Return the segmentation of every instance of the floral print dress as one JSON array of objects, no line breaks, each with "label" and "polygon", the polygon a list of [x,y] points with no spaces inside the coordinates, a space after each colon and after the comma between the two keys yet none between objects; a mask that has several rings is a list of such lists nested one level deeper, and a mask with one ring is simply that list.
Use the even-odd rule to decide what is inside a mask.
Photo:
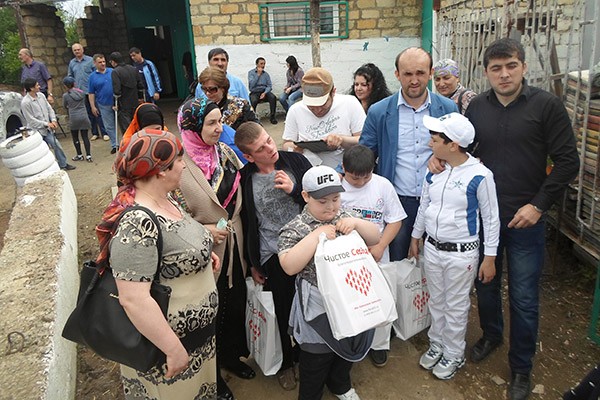
[{"label": "floral print dress", "polygon": [[[121,364],[121,375],[126,399],[176,400],[181,399],[216,399],[216,348],[215,331],[218,297],[212,270],[211,255],[213,239],[209,231],[183,211],[183,218],[177,221],[158,216],[163,244],[160,283],[172,289],[167,318],[171,327],[183,343],[189,354],[189,368],[171,379],[165,379],[165,364],[144,373]],[[152,281],[156,271],[158,230],[151,218],[143,210],[133,210],[125,213],[110,243],[110,264],[116,279],[143,282]]]}]

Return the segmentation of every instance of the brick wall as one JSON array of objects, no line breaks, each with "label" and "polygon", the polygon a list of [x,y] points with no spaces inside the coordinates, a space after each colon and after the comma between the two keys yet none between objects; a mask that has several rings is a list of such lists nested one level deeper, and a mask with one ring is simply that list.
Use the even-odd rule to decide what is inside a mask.
[{"label": "brick wall", "polygon": [[129,47],[124,13],[123,0],[103,0],[102,12],[100,7],[96,6],[85,6],[85,13],[86,17],[77,20],[77,26],[80,42],[90,56],[96,53],[101,53],[105,55],[107,59],[111,52],[118,51],[127,58]]},{"label": "brick wall", "polygon": [[[260,32],[258,7],[265,2],[239,0],[190,0],[190,11],[195,45],[209,45],[213,44],[228,45],[260,44]],[[349,14],[349,39],[360,39],[386,36],[390,37],[403,36],[419,36],[421,31],[421,2],[416,0],[350,0],[348,8]]]}]

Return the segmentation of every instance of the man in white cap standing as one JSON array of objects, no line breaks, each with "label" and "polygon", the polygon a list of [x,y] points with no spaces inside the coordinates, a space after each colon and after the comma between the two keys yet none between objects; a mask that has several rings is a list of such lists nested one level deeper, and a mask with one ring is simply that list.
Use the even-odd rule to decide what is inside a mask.
[{"label": "man in white cap standing", "polygon": [[[361,104],[354,96],[337,94],[331,74],[323,68],[316,67],[308,70],[302,79],[303,100],[291,106],[286,116],[285,129],[283,135],[283,149],[304,153],[313,165],[323,164],[334,168],[340,164],[342,160],[343,149],[353,146],[358,142],[366,116]],[[316,145],[312,143],[303,144],[300,142],[313,142],[317,141]],[[319,144],[318,140],[325,143]]]}]

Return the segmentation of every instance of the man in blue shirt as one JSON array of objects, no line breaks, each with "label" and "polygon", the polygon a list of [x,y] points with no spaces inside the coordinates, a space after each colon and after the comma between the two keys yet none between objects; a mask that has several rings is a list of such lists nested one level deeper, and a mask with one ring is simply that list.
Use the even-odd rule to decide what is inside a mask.
[{"label": "man in blue shirt", "polygon": [[54,98],[52,92],[53,87],[52,78],[47,68],[44,63],[34,60],[31,50],[27,48],[21,48],[18,54],[19,59],[23,64],[21,72],[21,80],[22,84],[27,78],[34,78],[40,87],[40,91],[47,99],[49,104],[54,104]]},{"label": "man in blue shirt", "polygon": [[115,154],[117,149],[116,130],[114,108],[113,110],[114,102],[112,80],[112,68],[107,68],[104,54],[95,54],[93,58],[96,69],[89,77],[88,86],[89,101],[94,115],[97,116],[101,115],[105,127],[112,147],[111,154]]},{"label": "man in blue shirt", "polygon": [[390,246],[390,260],[395,261],[404,259],[407,255],[410,242],[410,236],[421,196],[422,186],[427,169],[427,162],[432,153],[428,145],[430,138],[429,130],[423,126],[423,116],[428,115],[435,117],[458,111],[456,104],[451,100],[429,91],[427,87],[432,75],[432,56],[422,48],[412,47],[401,52],[396,58],[396,68],[395,75],[402,85],[399,92],[371,106],[368,112],[359,143],[371,148],[378,157],[378,174],[387,178],[394,186],[408,217],[403,222],[401,230]]},{"label": "man in blue shirt", "polygon": [[[245,99],[250,102],[249,92],[241,79],[227,72],[227,70],[229,59],[228,53],[222,48],[214,48],[208,52],[208,60],[209,66],[218,68],[225,72],[226,76],[230,83],[228,94]],[[199,84],[196,89],[195,96],[202,98],[206,98],[206,97]]]},{"label": "man in blue shirt", "polygon": [[[72,51],[75,57],[69,62],[68,69],[68,76],[75,79],[75,83],[77,88],[81,89],[84,93],[88,93],[88,81],[90,76],[95,69],[93,58],[85,54],[82,45],[78,43],[74,43],[72,46]],[[92,128],[92,135],[91,140],[96,140],[99,135],[98,127],[100,129],[101,136],[108,136],[101,117],[96,117],[92,112],[91,106],[89,102],[89,98],[86,96],[85,102],[88,115]]]},{"label": "man in blue shirt", "polygon": [[133,66],[137,68],[139,74],[144,85],[145,95],[145,101],[154,103],[156,101],[160,99],[160,94],[162,90],[159,74],[154,63],[148,60],[143,57],[140,49],[136,47],[132,47],[129,51],[129,55],[133,62]]},{"label": "man in blue shirt", "polygon": [[270,122],[273,124],[277,124],[277,120],[275,116],[276,112],[277,98],[272,92],[272,82],[269,74],[265,70],[266,60],[262,57],[258,57],[255,62],[256,68],[248,71],[248,85],[250,93],[250,102],[255,112],[258,104],[262,102],[268,102],[270,106]]}]

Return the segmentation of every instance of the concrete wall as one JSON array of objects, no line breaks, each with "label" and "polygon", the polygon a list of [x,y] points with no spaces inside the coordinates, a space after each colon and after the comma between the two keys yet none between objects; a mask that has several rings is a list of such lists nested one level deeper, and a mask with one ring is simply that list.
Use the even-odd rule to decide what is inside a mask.
[{"label": "concrete wall", "polygon": [[0,301],[2,305],[2,317],[0,321],[0,371],[0,399],[32,399],[65,400],[74,399],[76,380],[76,345],[62,338],[61,334],[65,321],[75,305],[78,287],[77,232],[77,202],[69,177],[65,172],[60,171],[47,178],[28,183],[19,191],[5,238],[5,245],[0,254]]},{"label": "concrete wall", "polygon": [[[332,73],[338,93],[344,93],[348,92],[352,83],[353,72],[361,65],[368,62],[374,63],[382,70],[389,88],[393,91],[399,89],[400,85],[394,75],[395,68],[394,64],[397,54],[407,47],[420,45],[420,37],[391,37],[389,38],[378,38],[335,41],[322,41],[321,46],[321,52],[322,66]],[[229,53],[230,59],[228,71],[239,77],[247,84],[247,72],[254,67],[255,59],[259,56],[265,57],[267,63],[266,70],[270,75],[273,83],[273,91],[276,95],[280,95],[286,82],[285,78],[286,66],[285,59],[290,55],[295,55],[300,65],[305,71],[312,67],[311,48],[309,43],[287,42],[245,45],[225,45],[221,46]],[[207,54],[216,45],[196,45],[195,50],[199,74],[208,65]],[[369,42],[368,51],[363,51],[363,44]]]}]

